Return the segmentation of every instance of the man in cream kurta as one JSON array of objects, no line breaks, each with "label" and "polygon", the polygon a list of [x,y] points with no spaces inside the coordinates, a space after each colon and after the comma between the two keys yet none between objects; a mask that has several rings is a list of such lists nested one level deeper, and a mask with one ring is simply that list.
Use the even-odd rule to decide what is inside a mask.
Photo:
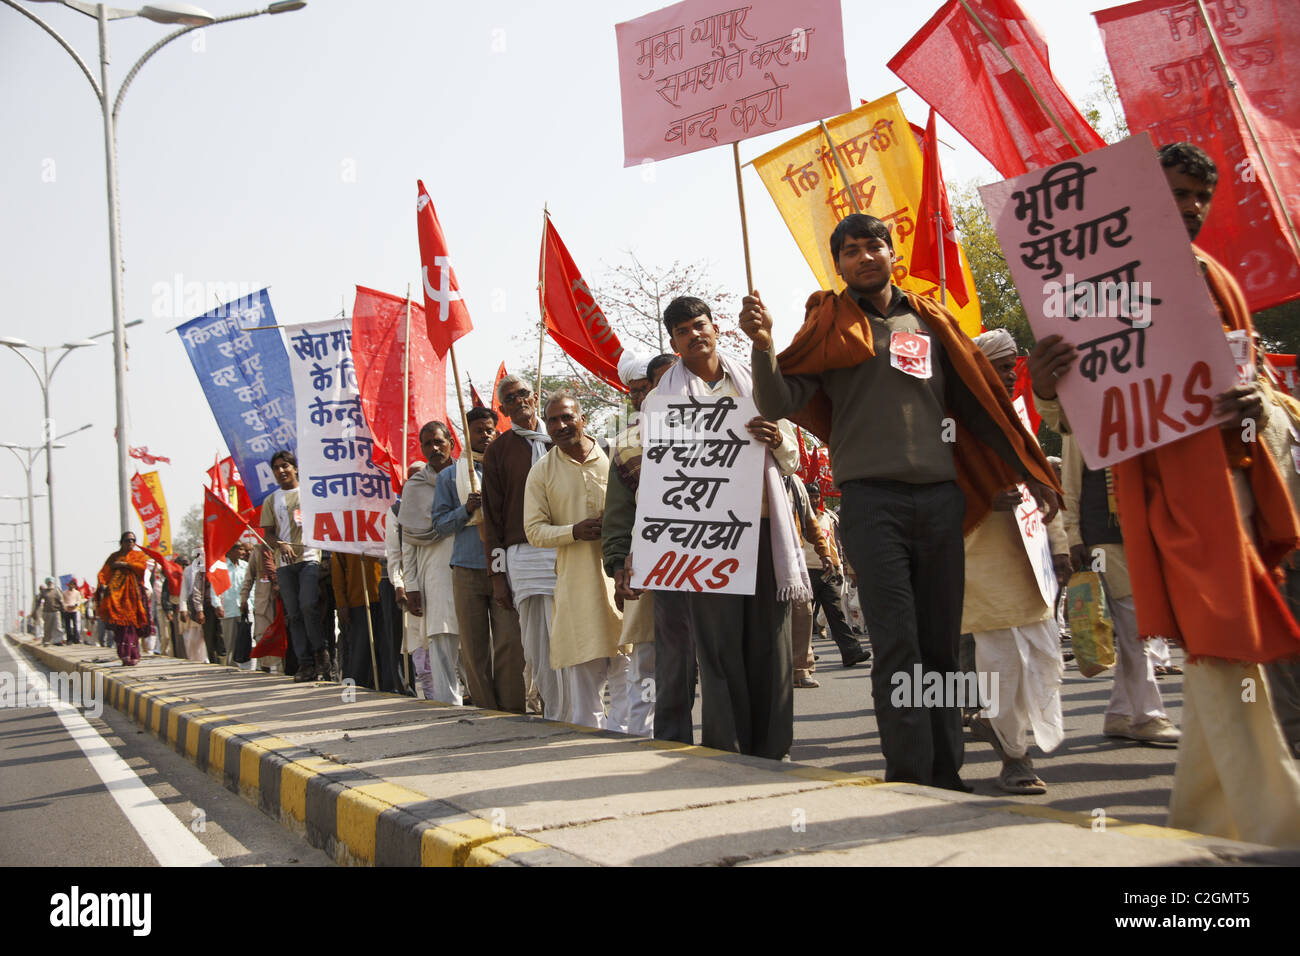
[{"label": "man in cream kurta", "polygon": [[614,603],[613,586],[602,570],[601,529],[610,460],[593,439],[585,435],[581,406],[569,393],[558,392],[547,403],[543,419],[554,446],[530,470],[524,495],[524,526],[529,543],[538,548],[556,548],[556,589],[550,631],[550,662],[559,677],[562,721],[604,729],[606,724],[602,695],[619,644],[622,622]]},{"label": "man in cream kurta", "polygon": [[[993,512],[965,538],[966,578],[961,630],[974,635],[977,671],[989,686],[989,705],[972,723],[972,733],[995,746],[1003,765],[996,784],[1006,793],[1045,794],[1046,786],[1037,776],[1028,757],[1028,733],[1044,753],[1054,751],[1064,737],[1059,685],[1063,669],[1053,603],[1044,599],[1022,540],[1014,511],[1020,501],[1019,491],[1006,491],[995,499]],[[1009,394],[1014,391],[1017,349],[1013,337],[1004,329],[994,329],[974,339],[1001,377]],[[1066,549],[1063,521],[1059,512],[1048,526],[1052,554],[1064,560]]]}]

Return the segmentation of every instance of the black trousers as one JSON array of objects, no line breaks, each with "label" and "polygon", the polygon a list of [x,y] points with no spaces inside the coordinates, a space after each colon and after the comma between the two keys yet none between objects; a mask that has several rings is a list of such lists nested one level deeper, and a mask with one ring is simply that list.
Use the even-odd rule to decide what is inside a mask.
[{"label": "black trousers", "polygon": [[825,615],[830,636],[840,651],[842,656],[857,652],[861,646],[858,640],[853,636],[841,609],[838,590],[832,587],[825,579],[823,569],[810,569],[809,574],[812,588],[813,600],[812,614],[814,622],[819,608]]},{"label": "black trousers", "polygon": [[376,647],[378,655],[380,691],[414,695],[413,688],[403,684],[401,677],[402,666],[403,619],[402,610],[396,601],[396,591],[388,577],[382,577],[379,583],[379,602],[382,614],[382,632],[376,631]]},{"label": "black trousers", "polygon": [[685,602],[676,592],[656,591],[654,599],[655,691],[654,738],[693,744],[693,708],[696,691],[696,652]]},{"label": "black trousers", "polygon": [[[765,518],[761,524],[754,595],[714,594],[668,591],[656,592],[656,636],[658,640],[661,607],[668,606],[667,621],[682,621],[694,644],[699,668],[702,703],[702,745],[712,748],[778,760],[788,754],[793,738],[793,695],[792,646],[789,602],[778,601],[768,522]],[[658,657],[656,661],[656,724],[660,702]]]},{"label": "black trousers", "polygon": [[[370,632],[367,625],[367,612],[364,606],[338,610],[341,617],[345,617],[347,622],[342,636],[345,643],[343,649],[341,678],[354,680],[357,686],[374,688],[370,642]],[[383,638],[381,615],[378,603],[370,606],[370,624],[374,630],[377,656]],[[382,672],[383,662],[381,658],[378,662]]]},{"label": "black trousers", "polygon": [[964,599],[964,550],[962,528],[966,499],[956,483],[914,484],[892,481],[849,481],[843,485],[840,517],[844,545],[859,580],[859,593],[873,648],[872,694],[886,765],[886,780],[964,790],[959,777],[964,755],[960,709],[955,706],[921,706],[922,688],[915,687],[917,674],[939,673],[944,686],[952,686],[946,676],[958,670],[958,640]]}]

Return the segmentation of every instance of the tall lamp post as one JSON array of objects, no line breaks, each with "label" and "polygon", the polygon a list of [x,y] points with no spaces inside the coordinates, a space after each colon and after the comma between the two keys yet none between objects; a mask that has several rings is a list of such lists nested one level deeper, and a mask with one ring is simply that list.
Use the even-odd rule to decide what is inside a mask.
[{"label": "tall lamp post", "polygon": [[[44,494],[31,495],[30,477],[29,475],[28,488],[29,496],[7,495],[0,496],[0,500],[18,500],[20,505],[20,518],[22,513],[22,502],[27,501],[27,517],[25,521],[28,530],[31,583],[33,594],[36,589],[35,550],[34,529],[34,514],[32,510],[32,498],[44,497]],[[20,563],[18,575],[21,578],[21,565]]]},{"label": "tall lamp post", "polygon": [[[57,577],[58,573],[57,569],[53,493],[51,450],[67,447],[57,442],[61,439],[88,429],[93,424],[87,424],[52,439],[49,433],[51,429],[46,425],[46,444],[39,446],[24,446],[8,442],[0,443],[0,448],[8,448],[25,468],[29,498],[29,515],[31,512],[32,470],[37,455],[42,451],[46,451],[47,469],[47,492],[49,513],[50,557],[50,573]],[[33,562],[33,575],[35,575],[35,555],[33,542],[32,558]],[[26,461],[19,452],[26,452]]]},{"label": "tall lamp post", "polygon": [[[217,17],[189,3],[157,2],[131,11],[78,0],[36,0],[40,2],[57,2],[97,20],[101,79],[97,82],[83,59],[62,36],[39,17],[13,0],[0,1],[34,22],[54,38],[75,61],[91,85],[103,116],[109,231],[110,278],[113,316],[113,336],[117,446],[119,528],[129,527],[129,482],[125,379],[125,340],[121,288],[120,224],[118,220],[118,185],[115,126],[125,93],[138,71],[163,46],[194,29],[263,15],[290,12],[307,6],[305,0],[282,0],[259,10]],[[136,62],[124,78],[115,98],[110,99],[108,27],[108,21],[137,16],[162,24],[182,26],[149,48]]]}]

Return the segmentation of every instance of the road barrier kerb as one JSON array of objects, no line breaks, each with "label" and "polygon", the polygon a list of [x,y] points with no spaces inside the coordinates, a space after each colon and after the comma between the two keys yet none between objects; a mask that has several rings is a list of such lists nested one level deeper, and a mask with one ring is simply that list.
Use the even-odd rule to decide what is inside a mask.
[{"label": "road barrier kerb", "polygon": [[[124,713],[250,803],[342,864],[384,866],[586,866],[590,862],[423,794],[406,790],[368,773],[338,763],[227,715],[214,713],[115,664],[76,663],[54,649],[8,633],[7,640],[37,657],[52,670],[104,674],[105,703]],[[988,810],[1139,838],[1177,841],[1204,847],[1228,859],[1247,860],[1265,848],[1163,826],[1130,823],[1107,816],[1100,821],[1088,813],[958,793],[815,766],[773,762],[705,747],[643,738],[639,746],[691,757],[741,762],[754,767],[836,787],[879,788],[951,802],[978,801]],[[608,733],[576,725],[563,725],[587,733]],[[508,717],[518,715],[484,710],[479,714]]]},{"label": "road barrier kerb", "polygon": [[103,675],[104,702],[165,742],[254,807],[301,836],[341,864],[367,866],[585,866],[587,862],[527,836],[361,770],[345,766],[228,715],[213,712],[116,665],[75,662],[50,647],[7,636],[11,643],[33,655],[53,671]]}]

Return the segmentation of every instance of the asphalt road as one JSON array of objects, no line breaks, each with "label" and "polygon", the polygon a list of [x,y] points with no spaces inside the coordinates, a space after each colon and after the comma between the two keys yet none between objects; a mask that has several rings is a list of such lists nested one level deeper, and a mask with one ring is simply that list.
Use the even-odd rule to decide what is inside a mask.
[{"label": "asphalt road", "polygon": [[[233,866],[328,866],[332,861],[197,769],[176,752],[108,706],[99,719],[86,714],[85,724],[70,729],[52,707],[5,706],[0,707],[0,866],[159,866],[160,858],[170,863]],[[0,681],[12,680],[11,689],[20,686],[19,652],[0,640]],[[46,673],[39,663],[23,658],[28,670]],[[126,765],[112,769],[112,752]]]}]

